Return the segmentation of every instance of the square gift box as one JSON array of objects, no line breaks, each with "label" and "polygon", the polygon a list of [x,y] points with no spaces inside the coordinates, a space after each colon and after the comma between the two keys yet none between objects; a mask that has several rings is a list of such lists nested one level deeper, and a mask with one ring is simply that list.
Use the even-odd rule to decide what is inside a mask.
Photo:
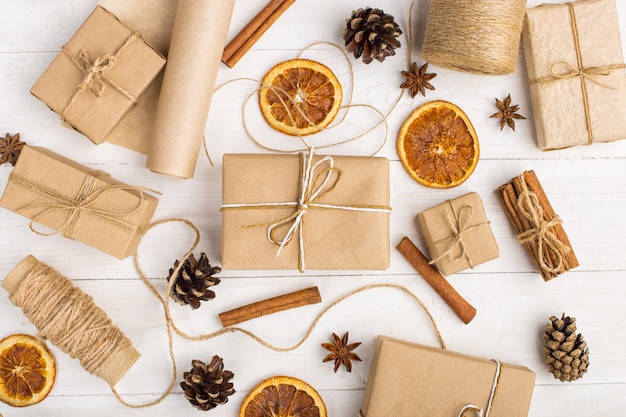
[{"label": "square gift box", "polygon": [[[31,219],[31,229],[37,233],[44,235],[59,233],[68,238],[75,239],[102,251],[121,259],[134,254],[139,243],[157,207],[158,199],[144,192],[141,187],[128,186],[112,178],[102,171],[95,171],[42,147],[24,146],[0,200],[0,206]],[[43,231],[34,223],[38,223],[56,232]]]},{"label": "square gift box", "polygon": [[132,31],[123,24],[112,14],[102,7],[96,8],[66,45],[62,49],[31,89],[31,93],[42,101],[52,110],[60,115],[63,120],[97,144],[102,143],[110,132],[137,101],[165,65],[165,58],[144,41],[138,33]]},{"label": "square gift box", "polygon": [[482,201],[477,193],[473,192],[462,196],[426,210],[418,214],[418,221],[428,248],[430,256],[439,270],[444,275],[449,275],[470,268],[498,257],[499,251],[496,241],[485,213]]},{"label": "square gift box", "polygon": [[378,157],[320,156],[310,153],[297,155],[277,154],[225,154],[223,158],[223,204],[222,265],[224,269],[303,269],[368,270],[383,270],[389,266],[389,165],[387,159]]},{"label": "square gift box", "polygon": [[413,417],[417,416],[440,417],[458,416],[464,408],[480,409],[491,417],[527,417],[534,387],[535,373],[526,367],[506,364],[436,348],[407,342],[379,335],[368,379],[361,411],[362,417]]},{"label": "square gift box", "polygon": [[555,149],[578,145],[613,141],[626,138],[626,77],[615,0],[581,0],[564,4],[545,4],[527,10],[522,38],[523,42],[539,148],[543,150]]}]

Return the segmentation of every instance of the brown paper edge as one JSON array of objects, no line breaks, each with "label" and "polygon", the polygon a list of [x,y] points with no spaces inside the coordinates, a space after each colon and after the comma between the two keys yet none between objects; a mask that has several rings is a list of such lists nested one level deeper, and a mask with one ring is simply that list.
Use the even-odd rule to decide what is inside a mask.
[{"label": "brown paper edge", "polygon": [[[127,348],[108,357],[106,361],[102,366],[101,371],[99,376],[106,380],[110,386],[114,386],[120,380],[139,358],[141,355],[131,344]],[[40,263],[33,255],[28,255],[12,270],[9,273],[2,282],[2,286],[11,297],[28,273],[35,266]]]}]

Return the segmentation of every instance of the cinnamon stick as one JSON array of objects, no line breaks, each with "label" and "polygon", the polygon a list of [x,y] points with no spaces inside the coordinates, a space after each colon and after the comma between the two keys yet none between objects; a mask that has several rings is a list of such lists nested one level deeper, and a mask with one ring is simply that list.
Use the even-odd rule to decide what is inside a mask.
[{"label": "cinnamon stick", "polygon": [[[523,186],[520,177],[515,177],[508,183],[503,185],[497,189],[503,202],[507,215],[512,222],[515,230],[518,235],[535,227],[524,215],[520,213],[517,203],[519,195],[521,194]],[[563,255],[563,265],[557,272],[546,271],[541,268],[541,261],[538,248],[538,242],[530,242],[525,245],[533,261],[538,268],[544,280],[547,281],[570,269],[577,267],[579,264],[563,227],[560,223],[550,227],[550,230],[556,237],[559,241],[570,248],[569,252]],[[555,218],[556,214],[545,193],[534,171],[524,171],[522,175],[523,180],[529,191],[535,194],[539,204],[543,211],[543,220],[547,222]],[[556,263],[556,257],[552,252],[543,253],[552,264]]]},{"label": "cinnamon stick", "polygon": [[475,317],[476,313],[475,308],[468,303],[433,266],[428,263],[429,261],[408,237],[404,237],[397,248],[409,262],[428,283],[444,300],[461,320],[466,324],[470,322]]},{"label": "cinnamon stick", "polygon": [[239,34],[235,36],[229,44],[225,47],[222,57],[222,62],[231,69],[261,37],[269,28],[296,0],[271,0],[242,30]]},{"label": "cinnamon stick", "polygon": [[264,300],[250,304],[225,312],[218,314],[223,327],[231,326],[254,318],[281,311],[310,304],[320,303],[322,300],[318,287],[312,287]]}]

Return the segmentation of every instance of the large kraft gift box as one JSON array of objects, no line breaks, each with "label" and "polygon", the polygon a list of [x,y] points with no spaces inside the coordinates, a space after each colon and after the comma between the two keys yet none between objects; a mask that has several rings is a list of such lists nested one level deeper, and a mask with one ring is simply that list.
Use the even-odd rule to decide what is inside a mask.
[{"label": "large kraft gift box", "polygon": [[121,259],[134,254],[139,243],[157,207],[158,199],[143,192],[141,188],[126,185],[112,178],[102,171],[95,171],[42,147],[25,146],[10,176],[0,202],[0,206],[32,219],[31,228],[41,234],[55,234],[32,223],[38,223],[69,238],[77,240]]},{"label": "large kraft gift box", "polygon": [[626,79],[615,0],[581,0],[572,3],[560,4],[545,4],[527,10],[523,35],[523,42],[539,148],[543,150],[555,149],[598,142],[608,142],[626,138]]},{"label": "large kraft gift box", "polygon": [[[334,156],[331,160],[335,168],[341,170],[340,179],[335,169],[319,199],[305,202],[308,206],[306,212],[298,211],[297,204],[302,189],[301,170],[307,163],[308,155],[225,154],[223,160],[223,205],[222,266],[226,269],[303,269],[368,270],[383,270],[389,266],[389,167],[387,158],[374,157]],[[276,240],[281,240],[293,225],[299,212],[302,216],[290,242],[284,246],[277,257],[279,246],[268,240],[268,227],[281,222],[282,226],[275,230]],[[325,162],[314,170],[312,179],[318,186],[331,161],[326,156]],[[324,157],[315,155],[312,163],[320,161]]]},{"label": "large kraft gift box", "polygon": [[431,258],[439,270],[444,275],[449,275],[475,266],[497,258],[499,254],[499,250],[484,209],[480,196],[473,192],[462,196],[426,210],[418,214],[417,218]]},{"label": "large kraft gift box", "polygon": [[124,25],[112,14],[102,7],[97,7],[56,57],[31,89],[31,93],[45,103],[48,107],[61,116],[63,120],[97,144],[102,143],[110,132],[137,101],[165,65],[165,58],[144,41],[138,33],[132,31]]},{"label": "large kraft gift box", "polygon": [[[490,417],[527,417],[534,387],[535,373],[525,367],[501,363],[499,378],[496,378],[497,363],[491,360],[475,357],[446,350],[407,342],[383,336],[379,336],[371,367],[361,411],[362,417],[414,417],[418,416],[431,417],[445,417],[458,416],[461,410],[470,405],[485,411],[491,397]],[[495,393],[491,394],[495,384]]]}]

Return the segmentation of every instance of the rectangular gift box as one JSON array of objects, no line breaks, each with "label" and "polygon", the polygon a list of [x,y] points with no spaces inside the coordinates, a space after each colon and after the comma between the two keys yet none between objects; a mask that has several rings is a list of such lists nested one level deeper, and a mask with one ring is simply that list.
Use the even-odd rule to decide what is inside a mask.
[{"label": "rectangular gift box", "polygon": [[[222,266],[226,269],[304,269],[305,264],[307,269],[364,270],[383,270],[389,266],[389,167],[387,159],[378,157],[332,156],[333,167],[331,178],[318,199],[305,202],[309,208],[298,211],[297,204],[301,190],[302,166],[306,166],[307,155],[225,154],[223,160],[223,205]],[[293,237],[278,254],[279,246],[268,240],[268,228],[276,227],[275,234],[276,240],[282,240],[297,219],[299,212],[302,216],[300,225],[295,228]],[[321,183],[331,158],[314,155],[313,163],[325,159],[324,163],[313,171],[314,188]],[[336,183],[337,169],[342,171]],[[302,246],[298,239],[302,231]]]},{"label": "rectangular gift box", "polygon": [[417,216],[419,224],[432,260],[443,275],[449,275],[497,258],[499,254],[499,250],[484,209],[480,196],[476,193],[472,192],[421,212]]},{"label": "rectangular gift box", "polygon": [[[0,200],[0,206],[22,215],[69,238],[75,239],[102,251],[121,259],[134,254],[137,246],[157,207],[158,199],[143,192],[141,188],[126,185],[112,178],[102,171],[95,171],[42,147],[24,146]],[[35,224],[31,224],[32,229],[42,234],[55,234],[47,230],[43,230]]]},{"label": "rectangular gift box", "polygon": [[539,148],[546,150],[599,142],[608,142],[626,138],[626,78],[615,0],[581,0],[564,4],[545,4],[527,10],[523,35],[523,42]]},{"label": "rectangular gift box", "polygon": [[379,336],[370,371],[361,411],[363,417],[413,417],[417,416],[440,417],[457,416],[464,407],[471,404],[484,411],[489,401],[495,381],[495,390],[489,415],[493,417],[527,417],[529,409],[536,375],[527,367],[505,364],[501,364],[499,378],[496,378],[497,362],[454,352],[447,350],[407,342],[383,336]]},{"label": "rectangular gift box", "polygon": [[104,141],[109,133],[135,103],[165,65],[165,58],[144,41],[139,34],[133,32],[119,21],[115,16],[102,7],[96,8],[32,87],[31,93],[42,101],[52,110],[60,115],[63,120],[97,144]]}]

